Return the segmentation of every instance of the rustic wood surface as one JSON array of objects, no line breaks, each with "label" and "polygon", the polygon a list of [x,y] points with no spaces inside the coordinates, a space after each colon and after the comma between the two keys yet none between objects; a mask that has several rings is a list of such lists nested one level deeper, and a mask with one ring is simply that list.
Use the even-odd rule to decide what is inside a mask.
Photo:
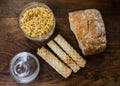
[{"label": "rustic wood surface", "polygon": [[[0,86],[19,86],[23,85],[24,86],[120,86],[120,0],[0,0]],[[78,46],[77,42],[73,34],[70,29],[69,25],[68,16],[68,12],[78,10],[85,9],[88,8],[96,8],[100,10],[103,17],[103,19],[105,23],[107,35],[107,41],[108,41],[106,50],[102,53],[96,55],[88,56],[84,57],[81,52],[81,51]],[[72,73],[72,74],[67,80],[62,77],[45,62],[39,57],[36,53],[37,48],[42,46],[46,44],[49,40],[54,38],[58,33],[62,34],[75,49],[86,59],[87,63],[86,67],[82,69],[77,73]],[[46,3],[53,11],[56,17],[57,25],[56,24],[56,29],[54,33],[51,38],[44,42],[40,43],[31,41],[24,37],[18,26],[18,17],[24,5],[25,5],[30,2],[32,2],[35,1]],[[40,62],[41,68],[40,72],[38,76],[32,83],[26,84],[25,85],[16,83],[14,79],[10,76],[9,65],[9,63],[13,56],[18,53],[23,51],[27,51],[32,53],[37,56]]]}]

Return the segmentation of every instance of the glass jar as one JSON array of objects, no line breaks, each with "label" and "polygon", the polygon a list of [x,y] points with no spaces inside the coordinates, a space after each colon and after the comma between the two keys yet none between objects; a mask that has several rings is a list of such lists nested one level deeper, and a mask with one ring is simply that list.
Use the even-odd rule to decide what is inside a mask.
[{"label": "glass jar", "polygon": [[[32,3],[27,4],[24,8],[20,14],[19,19],[19,26],[21,30],[26,37],[31,40],[38,41],[42,42],[43,41],[49,38],[53,33],[55,29],[56,22],[55,17],[52,11],[48,6],[43,3],[36,2],[32,2]],[[20,20],[22,17],[22,16],[26,11],[26,10],[40,6],[47,8],[48,9],[49,9],[52,14],[53,18],[54,18],[53,23],[53,24],[50,31],[47,33],[41,36],[32,37],[27,35],[28,34],[24,34],[26,33],[21,29]]]},{"label": "glass jar", "polygon": [[38,74],[40,69],[40,65],[38,60],[37,59],[33,54],[26,52],[21,52],[19,53],[13,57],[13,58],[10,63],[10,73],[13,77],[18,83],[28,83],[32,81],[36,78]]}]

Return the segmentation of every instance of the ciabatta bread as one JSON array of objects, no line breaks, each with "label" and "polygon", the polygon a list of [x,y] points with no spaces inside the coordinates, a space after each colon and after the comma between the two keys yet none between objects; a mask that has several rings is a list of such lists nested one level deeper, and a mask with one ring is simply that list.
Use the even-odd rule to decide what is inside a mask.
[{"label": "ciabatta bread", "polygon": [[75,36],[76,37],[79,44],[79,46],[81,49],[84,55],[91,55],[99,53],[103,51],[104,51],[104,50],[106,47],[106,43],[107,43],[106,39],[106,35],[104,23],[101,15],[99,11],[95,9],[86,9],[88,10],[84,10],[72,12],[69,13],[69,17],[70,27]]}]

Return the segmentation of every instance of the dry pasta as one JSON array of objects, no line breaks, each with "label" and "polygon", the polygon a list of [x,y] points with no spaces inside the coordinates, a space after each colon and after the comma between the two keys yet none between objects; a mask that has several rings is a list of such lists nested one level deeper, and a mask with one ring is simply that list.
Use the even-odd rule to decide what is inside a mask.
[{"label": "dry pasta", "polygon": [[31,37],[41,36],[49,32],[52,28],[54,21],[54,17],[52,13],[49,9],[45,7],[40,6],[38,7],[32,8],[25,11],[25,12],[22,16],[20,20],[20,24],[21,28],[25,34]]}]

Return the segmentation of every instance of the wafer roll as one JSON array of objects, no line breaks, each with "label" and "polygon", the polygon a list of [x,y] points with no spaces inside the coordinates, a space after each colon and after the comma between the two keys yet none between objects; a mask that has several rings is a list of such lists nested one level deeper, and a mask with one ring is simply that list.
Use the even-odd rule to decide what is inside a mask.
[{"label": "wafer roll", "polygon": [[80,68],[67,54],[53,41],[52,40],[47,44],[54,52],[55,53],[56,53],[59,58],[70,67],[73,71],[73,72],[77,72]]},{"label": "wafer roll", "polygon": [[59,33],[56,38],[55,36],[55,39],[54,39],[63,50],[76,62],[80,67],[84,67],[86,64],[86,62],[79,54],[67,41],[66,41]]},{"label": "wafer roll", "polygon": [[53,69],[54,69],[61,75],[65,78],[69,77],[72,71],[70,68],[69,68],[57,58],[57,57],[44,47],[41,48],[37,50],[39,51],[37,53],[40,57],[41,55],[41,58],[45,60],[49,65],[53,67]]}]

